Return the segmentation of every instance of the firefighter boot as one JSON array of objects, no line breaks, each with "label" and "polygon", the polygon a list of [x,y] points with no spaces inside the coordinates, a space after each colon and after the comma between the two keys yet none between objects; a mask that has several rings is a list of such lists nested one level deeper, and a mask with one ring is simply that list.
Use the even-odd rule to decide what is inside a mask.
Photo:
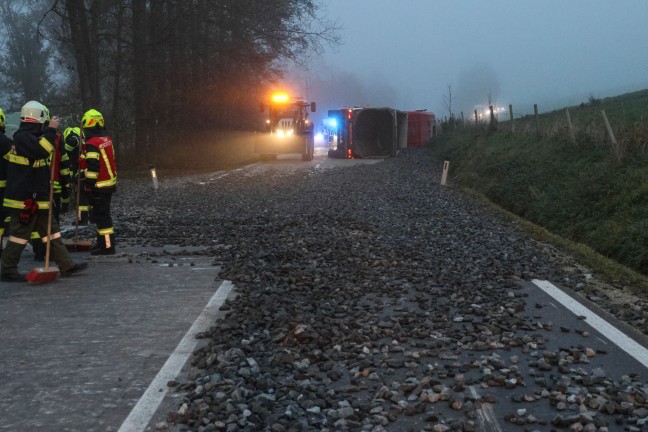
[{"label": "firefighter boot", "polygon": [[34,254],[34,261],[39,262],[44,262],[45,258],[46,248],[46,246],[40,238],[35,238],[31,240],[31,243]]},{"label": "firefighter boot", "polygon": [[91,249],[91,255],[95,256],[104,255],[115,255],[115,246],[114,233],[109,235],[97,235],[97,245]]}]

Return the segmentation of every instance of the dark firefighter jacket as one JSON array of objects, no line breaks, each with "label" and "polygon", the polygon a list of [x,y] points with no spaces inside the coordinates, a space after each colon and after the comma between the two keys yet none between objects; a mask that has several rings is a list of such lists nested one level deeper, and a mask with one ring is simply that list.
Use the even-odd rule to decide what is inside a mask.
[{"label": "dark firefighter jacket", "polygon": [[69,156],[65,150],[62,134],[58,133],[57,132],[55,144],[56,151],[52,160],[51,164],[54,170],[54,185],[53,183],[54,193],[62,193],[62,189],[67,188],[67,186],[70,181]]},{"label": "dark firefighter jacket", "polygon": [[3,203],[6,211],[20,211],[24,206],[24,200],[35,197],[39,207],[39,211],[47,211],[49,207],[49,189],[50,175],[48,159],[53,151],[56,137],[56,130],[52,128],[46,128],[43,134],[41,124],[35,123],[21,123],[18,131],[14,134],[13,147],[8,156],[7,182]]},{"label": "dark firefighter jacket", "polygon": [[113,145],[109,136],[105,135],[105,128],[98,127],[89,128],[84,130],[85,138],[83,153],[85,157],[85,161],[86,171],[84,183],[86,188],[91,188],[95,192],[114,192],[117,182],[117,170]]},{"label": "dark firefighter jacket", "polygon": [[8,165],[8,158],[13,144],[11,140],[2,132],[0,132],[0,197],[3,197],[4,189],[6,186],[7,173]]},{"label": "dark firefighter jacket", "polygon": [[64,147],[69,159],[70,172],[71,176],[75,176],[79,166],[80,142],[79,128],[67,128],[63,136],[65,145]]}]

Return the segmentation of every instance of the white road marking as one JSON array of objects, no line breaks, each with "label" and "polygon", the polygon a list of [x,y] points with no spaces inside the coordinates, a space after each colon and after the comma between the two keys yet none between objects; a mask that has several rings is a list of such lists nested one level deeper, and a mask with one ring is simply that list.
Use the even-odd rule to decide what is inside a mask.
[{"label": "white road marking", "polygon": [[585,320],[588,324],[606,337],[620,348],[633,357],[646,367],[648,367],[648,350],[630,338],[586,307],[558,288],[549,282],[541,280],[532,280],[533,283],[563,305],[577,316],[584,316]]},{"label": "white road marking", "polygon": [[199,341],[194,336],[203,331],[208,330],[219,308],[227,298],[233,287],[231,281],[223,281],[206,306],[165,363],[123,423],[118,432],[143,432],[149,423],[167,393],[167,383],[177,377]]},{"label": "white road marking", "polygon": [[[479,426],[479,430],[482,431],[503,432],[496,417],[492,404],[488,403],[482,403],[480,408],[476,410]],[[480,397],[477,391],[474,386],[469,386],[471,394],[475,399],[479,399]]]}]

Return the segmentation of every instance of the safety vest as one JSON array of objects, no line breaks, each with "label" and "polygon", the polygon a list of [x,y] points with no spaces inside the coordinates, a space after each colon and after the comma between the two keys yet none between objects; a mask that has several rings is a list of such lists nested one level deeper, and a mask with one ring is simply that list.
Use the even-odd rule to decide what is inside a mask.
[{"label": "safety vest", "polygon": [[85,179],[95,181],[94,186],[99,189],[103,189],[114,188],[117,183],[117,170],[112,141],[109,136],[96,136],[86,140],[84,144],[84,151],[85,161],[82,161],[86,168]]}]

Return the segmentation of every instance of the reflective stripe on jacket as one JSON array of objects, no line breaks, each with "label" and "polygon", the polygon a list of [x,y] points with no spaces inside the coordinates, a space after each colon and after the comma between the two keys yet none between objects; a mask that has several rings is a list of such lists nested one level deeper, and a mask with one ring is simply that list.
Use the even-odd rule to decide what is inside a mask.
[{"label": "reflective stripe on jacket", "polygon": [[85,180],[86,184],[99,189],[110,189],[115,187],[117,183],[117,170],[112,141],[109,136],[95,136],[87,140],[84,144],[84,151],[86,170]]}]

